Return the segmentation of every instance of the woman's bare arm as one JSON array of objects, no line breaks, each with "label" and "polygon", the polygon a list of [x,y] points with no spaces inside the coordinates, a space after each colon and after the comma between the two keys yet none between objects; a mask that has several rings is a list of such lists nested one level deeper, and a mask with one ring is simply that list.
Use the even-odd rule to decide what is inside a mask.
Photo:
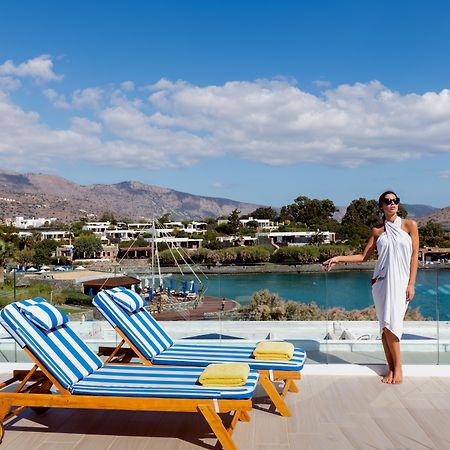
[{"label": "woman's bare arm", "polygon": [[380,233],[380,229],[376,228],[372,228],[371,234],[367,243],[362,253],[360,254],[344,256],[337,256],[329,259],[323,263],[323,265],[327,271],[331,270],[332,266],[340,262],[354,262],[358,263],[367,261],[373,252],[376,246],[376,241]]}]

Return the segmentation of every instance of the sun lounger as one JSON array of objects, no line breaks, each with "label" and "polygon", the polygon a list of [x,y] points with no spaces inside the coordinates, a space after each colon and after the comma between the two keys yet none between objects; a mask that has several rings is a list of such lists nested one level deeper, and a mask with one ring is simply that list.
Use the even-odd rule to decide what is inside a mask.
[{"label": "sun lounger", "polygon": [[[289,416],[290,412],[285,402],[284,398],[288,391],[297,392],[298,388],[293,381],[301,378],[300,372],[303,367],[306,356],[304,349],[296,348],[292,359],[284,361],[254,359],[253,354],[254,346],[236,345],[204,345],[184,343],[175,343],[164,329],[145,308],[145,300],[134,292],[124,288],[115,288],[108,290],[102,291],[93,299],[93,303],[99,311],[123,339],[116,348],[101,347],[99,354],[103,356],[109,356],[108,361],[129,362],[132,357],[138,357],[143,364],[154,365],[199,366],[203,367],[213,363],[238,362],[248,363],[251,368],[260,371],[260,382],[281,415]],[[284,386],[280,395],[271,381],[284,381]],[[124,343],[128,344],[130,348],[123,348]]]},{"label": "sun lounger", "polygon": [[[0,384],[0,440],[3,436],[4,428],[3,423],[18,414],[27,407],[39,410],[51,407],[62,408],[80,408],[110,410],[166,411],[177,412],[200,412],[209,424],[213,432],[225,449],[237,449],[231,435],[238,421],[248,421],[251,408],[251,397],[257,385],[259,376],[258,372],[251,369],[244,386],[228,387],[201,386],[198,381],[203,368],[181,367],[153,367],[129,364],[111,364],[103,365],[101,360],[73,331],[66,323],[67,317],[42,299],[33,299],[10,304],[0,311],[0,322],[36,364],[28,373],[17,371],[12,378]],[[218,413],[233,413],[230,426],[226,430]],[[15,391],[9,390],[17,383]]]}]

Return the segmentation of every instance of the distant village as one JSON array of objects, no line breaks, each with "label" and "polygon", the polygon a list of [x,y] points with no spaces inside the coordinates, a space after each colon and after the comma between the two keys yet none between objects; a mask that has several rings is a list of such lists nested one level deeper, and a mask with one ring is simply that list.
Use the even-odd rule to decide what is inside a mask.
[{"label": "distant village", "polygon": [[[146,222],[132,223],[104,221],[86,221],[80,229],[88,235],[96,236],[101,243],[101,250],[86,254],[75,254],[74,250],[75,234],[69,229],[58,229],[52,227],[52,223],[56,222],[57,218],[32,218],[16,217],[15,220],[5,221],[5,226],[14,226],[17,230],[18,239],[33,238],[39,241],[56,241],[58,244],[52,256],[62,261],[85,260],[90,259],[116,261],[118,259],[148,259],[151,254],[151,246],[164,243],[173,248],[179,248],[195,250],[202,248],[204,240],[209,230],[218,228],[229,223],[229,219],[217,219],[212,223],[196,221],[187,222],[173,221],[160,223]],[[215,236],[216,248],[226,248],[240,246],[250,247],[260,245],[269,245],[275,249],[286,246],[300,246],[314,244],[319,238],[321,244],[333,244],[336,239],[336,233],[328,231],[279,231],[279,224],[269,219],[257,219],[250,216],[239,220],[240,230],[251,230],[251,235],[236,234]],[[122,247],[123,243],[128,243],[129,247]],[[145,243],[147,245],[133,245]]]}]

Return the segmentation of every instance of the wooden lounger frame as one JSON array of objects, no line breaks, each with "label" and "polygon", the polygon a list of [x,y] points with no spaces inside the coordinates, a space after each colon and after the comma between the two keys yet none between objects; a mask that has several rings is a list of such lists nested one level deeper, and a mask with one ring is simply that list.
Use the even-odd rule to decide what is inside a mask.
[{"label": "wooden lounger frame", "polygon": [[[168,412],[198,412],[202,414],[220,443],[225,450],[238,450],[232,439],[232,434],[239,420],[247,422],[251,419],[247,413],[252,409],[251,399],[208,399],[158,398],[120,397],[73,395],[58,382],[40,363],[30,350],[25,347],[24,350],[36,364],[30,371],[15,371],[12,378],[0,384],[0,390],[14,383],[20,382],[14,392],[0,392],[0,443],[4,434],[4,423],[28,407],[41,411],[51,407],[62,408],[74,408],[110,410],[155,411]],[[232,413],[232,419],[228,428],[225,427],[218,413]],[[56,387],[59,393],[51,392],[52,385]]]},{"label": "wooden lounger frame", "polygon": [[[288,392],[298,392],[299,390],[294,380],[301,380],[301,375],[299,371],[277,370],[258,370],[260,375],[259,382],[266,392],[273,404],[281,415],[286,417],[291,416],[291,412],[285,402],[284,399]],[[114,329],[123,340],[115,347],[99,346],[98,356],[107,356],[106,363],[130,363],[131,359],[137,357],[145,365],[149,366],[154,365],[145,356],[130,340],[120,329],[117,325]],[[284,385],[280,394],[272,382],[281,381]],[[126,342],[129,348],[123,346]],[[165,364],[157,366],[167,366]]]}]

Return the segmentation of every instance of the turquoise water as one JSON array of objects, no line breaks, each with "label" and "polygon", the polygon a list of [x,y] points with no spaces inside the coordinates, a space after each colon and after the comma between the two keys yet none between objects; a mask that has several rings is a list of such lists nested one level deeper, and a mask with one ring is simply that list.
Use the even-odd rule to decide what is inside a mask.
[{"label": "turquoise water", "polygon": [[[218,275],[209,275],[207,295],[234,299],[243,304],[249,303],[254,292],[264,289],[277,293],[281,298],[306,303],[314,302],[319,306],[325,308],[337,306],[342,307],[348,310],[365,308],[373,304],[372,300],[370,283],[372,272],[347,271],[343,272],[334,272],[325,273],[303,273]],[[450,320],[450,270],[419,270],[416,286],[416,295],[410,306],[414,308],[419,307],[422,314],[435,320],[438,316],[437,309],[438,304],[440,320]]]}]

